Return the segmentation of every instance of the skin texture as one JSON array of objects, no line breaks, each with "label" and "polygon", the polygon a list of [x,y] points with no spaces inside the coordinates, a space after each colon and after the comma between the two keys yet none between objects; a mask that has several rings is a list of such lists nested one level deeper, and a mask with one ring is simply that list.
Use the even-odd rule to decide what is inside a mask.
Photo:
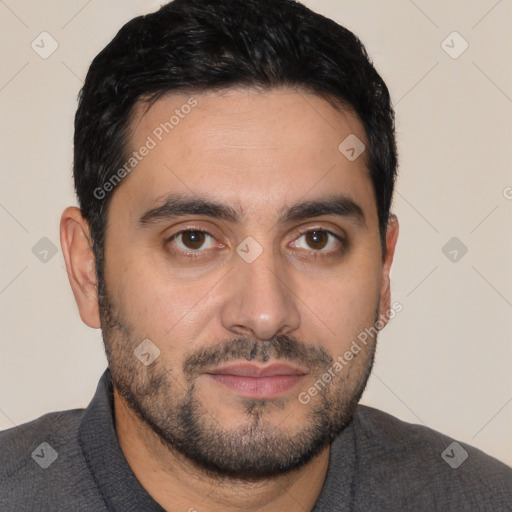
[{"label": "skin texture", "polygon": [[[337,148],[350,133],[365,142],[364,128],[352,112],[338,109],[316,95],[289,89],[266,91],[235,89],[192,95],[198,104],[158,141],[153,131],[191,99],[189,95],[175,94],[159,99],[148,111],[139,104],[132,121],[130,147],[137,151],[151,136],[157,143],[116,188],[109,207],[105,252],[105,293],[99,302],[88,226],[76,208],[67,208],[61,219],[61,239],[70,280],[82,320],[89,326],[102,329],[115,388],[116,427],[120,445],[134,473],[153,498],[168,510],[272,510],[312,509],[326,477],[330,442],[349,420],[366,383],[372,363],[376,340],[372,338],[332,381],[305,404],[298,400],[349,348],[356,337],[390,310],[389,272],[399,229],[396,217],[390,217],[383,258],[374,193],[364,155],[350,162]],[[223,364],[248,361],[261,368],[278,361],[290,363],[302,376],[287,389],[272,396],[245,396],[208,375]],[[239,217],[236,222],[199,213],[170,217],[143,215],[163,205],[171,194],[226,204]],[[341,194],[358,205],[364,216],[326,214],[284,221],[280,218],[290,206],[310,201],[322,201]],[[134,350],[147,338],[160,353],[148,367],[135,357]],[[246,245],[248,236],[258,243],[261,253],[250,264],[241,257],[240,246],[254,256],[254,242]],[[195,235],[179,234],[182,230],[196,230]]]}]

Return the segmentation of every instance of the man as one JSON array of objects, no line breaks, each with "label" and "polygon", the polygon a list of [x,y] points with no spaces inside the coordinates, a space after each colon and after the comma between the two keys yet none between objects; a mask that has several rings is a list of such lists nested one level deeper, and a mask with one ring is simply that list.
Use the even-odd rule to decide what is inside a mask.
[{"label": "man", "polygon": [[511,471],[505,465],[475,449],[423,427],[409,425],[377,410],[357,405],[371,371],[378,332],[397,311],[390,297],[389,274],[398,234],[398,221],[390,210],[397,165],[393,115],[388,91],[358,39],[349,31],[290,0],[176,0],[153,14],[130,21],[91,64],[76,114],[74,176],[80,208],[68,208],[61,217],[61,241],[71,285],[83,322],[102,331],[109,366],[88,409],[53,413],[0,434],[0,510],[153,511],[507,510],[511,508]]}]

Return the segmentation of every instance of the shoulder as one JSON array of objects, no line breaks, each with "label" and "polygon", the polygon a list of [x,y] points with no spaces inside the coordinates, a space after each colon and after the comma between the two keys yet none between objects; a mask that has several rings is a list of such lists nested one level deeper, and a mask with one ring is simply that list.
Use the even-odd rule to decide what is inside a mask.
[{"label": "shoulder", "polygon": [[489,507],[494,510],[510,510],[512,506],[512,471],[508,466],[477,449],[424,426],[407,423],[379,410],[360,405],[354,417],[356,448],[359,459],[358,471],[362,487],[372,495],[376,489],[381,489],[382,493],[393,491],[389,501],[395,506],[402,505],[407,508],[433,506],[437,509],[445,508],[478,510]]},{"label": "shoulder", "polygon": [[84,410],[78,409],[46,414],[37,419],[0,432],[0,479],[10,475],[32,458],[32,453],[40,444],[45,443],[53,447],[62,446],[75,437]]},{"label": "shoulder", "polygon": [[[443,462],[447,466],[455,470],[454,466],[462,467],[467,462],[478,465],[482,468],[488,468],[499,473],[503,471],[510,476],[510,470],[508,466],[478,449],[449,437],[423,425],[408,423],[382,411],[367,406],[359,405],[354,420],[358,430],[359,441],[364,448],[368,448],[389,455],[394,454],[398,457],[406,457],[413,454],[418,460],[434,462],[432,458],[436,454],[435,462]],[[451,457],[457,460],[450,461]],[[463,452],[467,452],[467,458]]]},{"label": "shoulder", "polygon": [[93,481],[82,454],[78,441],[78,430],[84,409],[77,409],[66,411],[49,413],[33,421],[0,432],[0,511],[51,510],[56,503],[73,503],[77,510],[84,510],[88,499],[94,502],[95,494]]}]

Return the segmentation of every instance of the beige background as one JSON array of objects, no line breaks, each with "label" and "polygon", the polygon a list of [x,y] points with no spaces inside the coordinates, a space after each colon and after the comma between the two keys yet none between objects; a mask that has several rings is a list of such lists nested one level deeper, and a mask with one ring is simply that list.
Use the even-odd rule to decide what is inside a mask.
[{"label": "beige background", "polygon": [[[345,25],[360,36],[390,88],[396,109],[401,166],[394,208],[401,222],[401,233],[392,277],[394,300],[402,302],[403,310],[381,334],[376,367],[363,401],[411,422],[421,423],[476,446],[512,465],[511,312],[512,137],[511,0],[392,0],[382,1],[308,0],[305,4]],[[60,246],[55,256],[42,263],[31,250],[43,236],[58,246],[58,223],[62,209],[75,202],[71,178],[73,122],[76,97],[91,60],[129,18],[158,8],[160,1],[124,0],[0,0],[2,64],[0,69],[1,153],[0,221],[1,233],[0,297],[1,319],[0,364],[0,429],[8,428],[52,411],[87,406],[106,364],[99,332],[82,325],[66,278]],[[46,30],[60,45],[48,59],[42,59],[30,46]],[[470,46],[455,60],[440,45],[455,30]],[[454,263],[441,250],[454,235],[469,249]],[[451,36],[445,44],[452,54],[463,48],[464,40]]]}]

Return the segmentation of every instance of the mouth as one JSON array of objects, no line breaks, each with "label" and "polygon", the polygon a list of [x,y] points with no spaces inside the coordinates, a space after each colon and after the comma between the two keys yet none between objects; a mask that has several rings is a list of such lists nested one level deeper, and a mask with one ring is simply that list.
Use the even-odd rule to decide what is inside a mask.
[{"label": "mouth", "polygon": [[256,399],[270,399],[278,397],[299,384],[306,376],[308,372],[298,367],[284,363],[274,363],[265,366],[261,366],[249,363],[237,363],[219,367],[211,370],[205,374],[208,378],[221,385],[229,389],[240,396]]}]

